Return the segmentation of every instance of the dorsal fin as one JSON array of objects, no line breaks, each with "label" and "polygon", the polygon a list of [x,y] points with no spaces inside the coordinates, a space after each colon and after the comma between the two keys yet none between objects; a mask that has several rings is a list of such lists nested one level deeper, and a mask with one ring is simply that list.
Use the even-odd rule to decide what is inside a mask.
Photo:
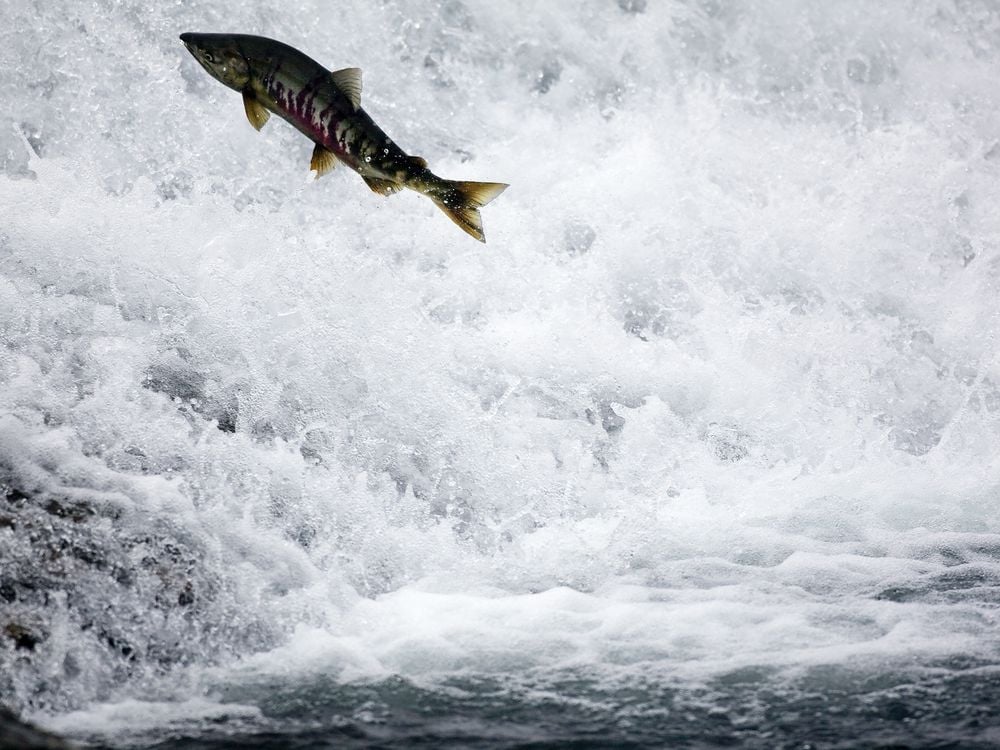
[{"label": "dorsal fin", "polygon": [[360,108],[362,88],[362,72],[360,68],[346,68],[330,73],[335,84],[342,93],[348,98],[355,110]]},{"label": "dorsal fin", "polygon": [[415,156],[411,156],[407,158],[411,164],[418,169],[427,169],[427,161],[423,157]]}]

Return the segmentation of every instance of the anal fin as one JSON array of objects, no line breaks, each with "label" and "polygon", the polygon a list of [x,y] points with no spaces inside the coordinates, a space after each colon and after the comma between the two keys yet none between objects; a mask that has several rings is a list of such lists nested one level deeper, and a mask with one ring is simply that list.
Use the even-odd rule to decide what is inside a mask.
[{"label": "anal fin", "polygon": [[322,176],[331,171],[335,168],[338,160],[334,153],[320,143],[316,143],[312,155],[310,165],[310,169],[317,173],[317,178]]},{"label": "anal fin", "polygon": [[386,196],[398,192],[400,188],[399,184],[391,180],[384,179],[373,177],[362,177],[373,192]]},{"label": "anal fin", "polygon": [[266,108],[259,102],[251,91],[243,91],[243,100],[246,114],[249,121],[254,128],[259,131],[269,119],[270,114]]}]

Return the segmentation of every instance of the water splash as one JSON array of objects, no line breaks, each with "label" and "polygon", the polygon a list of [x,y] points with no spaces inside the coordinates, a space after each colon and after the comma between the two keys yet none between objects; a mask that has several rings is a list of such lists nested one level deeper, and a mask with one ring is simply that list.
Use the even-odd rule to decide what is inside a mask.
[{"label": "water splash", "polygon": [[[598,693],[621,679],[699,694],[733,683],[779,686],[826,669],[878,673],[888,663],[919,689],[923,663],[961,674],[997,663],[999,369],[994,346],[999,280],[995,10],[989,4],[922,2],[908,9],[795,3],[586,2],[567,8],[398,0],[381,4],[347,3],[332,27],[317,4],[208,9],[13,4],[0,79],[11,103],[0,121],[0,319],[2,691],[16,708],[53,713],[142,698],[155,707],[219,688],[241,706],[265,700],[243,689],[321,671],[342,686],[403,677],[437,695],[457,673],[501,680],[528,672],[531,692],[557,675],[588,675]],[[178,30],[226,28],[281,37],[332,67],[366,68],[366,107],[402,146],[454,176],[488,174],[513,184],[491,215],[489,250],[472,248],[414,195],[380,199],[346,173],[305,184],[310,146],[280,122],[258,134],[243,122],[239,100],[204,77],[175,40]]]}]

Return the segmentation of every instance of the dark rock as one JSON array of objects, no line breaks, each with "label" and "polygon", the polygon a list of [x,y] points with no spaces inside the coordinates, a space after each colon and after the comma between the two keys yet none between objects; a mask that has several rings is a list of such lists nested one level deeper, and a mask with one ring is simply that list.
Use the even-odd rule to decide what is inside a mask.
[{"label": "dark rock", "polygon": [[5,498],[11,505],[23,505],[28,498],[28,495],[27,495],[15,487],[0,485],[3,489]]},{"label": "dark rock", "polygon": [[[85,502],[70,494],[47,490],[28,491],[17,485],[11,468],[0,465],[0,507],[17,530],[16,535],[0,528],[0,613],[0,695],[14,710],[68,711],[96,698],[102,692],[138,675],[161,674],[175,665],[210,660],[217,654],[266,642],[270,631],[234,616],[233,596],[203,563],[207,552],[198,537],[167,518],[138,517],[119,506]],[[59,622],[71,644],[67,654],[57,652],[64,645],[49,637],[45,623]],[[64,665],[63,673],[55,680],[47,669],[58,658]],[[169,616],[183,606],[184,617]]]},{"label": "dark rock", "polygon": [[72,746],[53,734],[48,733],[20,720],[16,715],[0,705],[0,748],[15,750],[69,750]]},{"label": "dark rock", "polygon": [[181,606],[188,606],[194,603],[195,599],[193,588],[191,583],[187,582],[183,590],[178,594],[178,604]]},{"label": "dark rock", "polygon": [[220,431],[231,433],[235,433],[237,417],[235,410],[224,410],[217,417],[217,426]]},{"label": "dark rock", "polygon": [[130,643],[112,635],[106,633],[105,640],[108,646],[114,651],[118,653],[130,662],[134,662],[137,657],[136,649]]},{"label": "dark rock", "polygon": [[9,623],[4,628],[3,633],[14,642],[15,648],[31,651],[45,638],[16,623]]},{"label": "dark rock", "polygon": [[96,515],[95,509],[87,503],[77,503],[61,502],[51,498],[44,506],[45,511],[50,514],[63,518],[68,518],[77,523],[81,522],[90,516]]}]

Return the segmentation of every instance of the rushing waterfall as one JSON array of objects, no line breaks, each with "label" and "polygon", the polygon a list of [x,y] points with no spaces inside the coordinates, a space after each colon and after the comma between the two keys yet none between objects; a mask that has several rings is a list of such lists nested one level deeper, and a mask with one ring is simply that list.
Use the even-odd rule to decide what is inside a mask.
[{"label": "rushing waterfall", "polygon": [[[67,738],[109,746],[250,747],[263,736],[282,746],[535,747],[995,747],[1000,731],[1000,7],[989,0],[584,0],[541,4],[524,0],[297,0],[220,4],[7,0],[0,18],[0,704]],[[239,95],[210,80],[177,38],[184,31],[257,33],[285,41],[331,69],[364,69],[364,107],[397,143],[454,180],[491,178],[512,185],[488,210],[489,245],[467,238],[416,193],[376,196],[347,168],[311,180],[309,142],[277,117],[258,133],[246,121]]]}]

